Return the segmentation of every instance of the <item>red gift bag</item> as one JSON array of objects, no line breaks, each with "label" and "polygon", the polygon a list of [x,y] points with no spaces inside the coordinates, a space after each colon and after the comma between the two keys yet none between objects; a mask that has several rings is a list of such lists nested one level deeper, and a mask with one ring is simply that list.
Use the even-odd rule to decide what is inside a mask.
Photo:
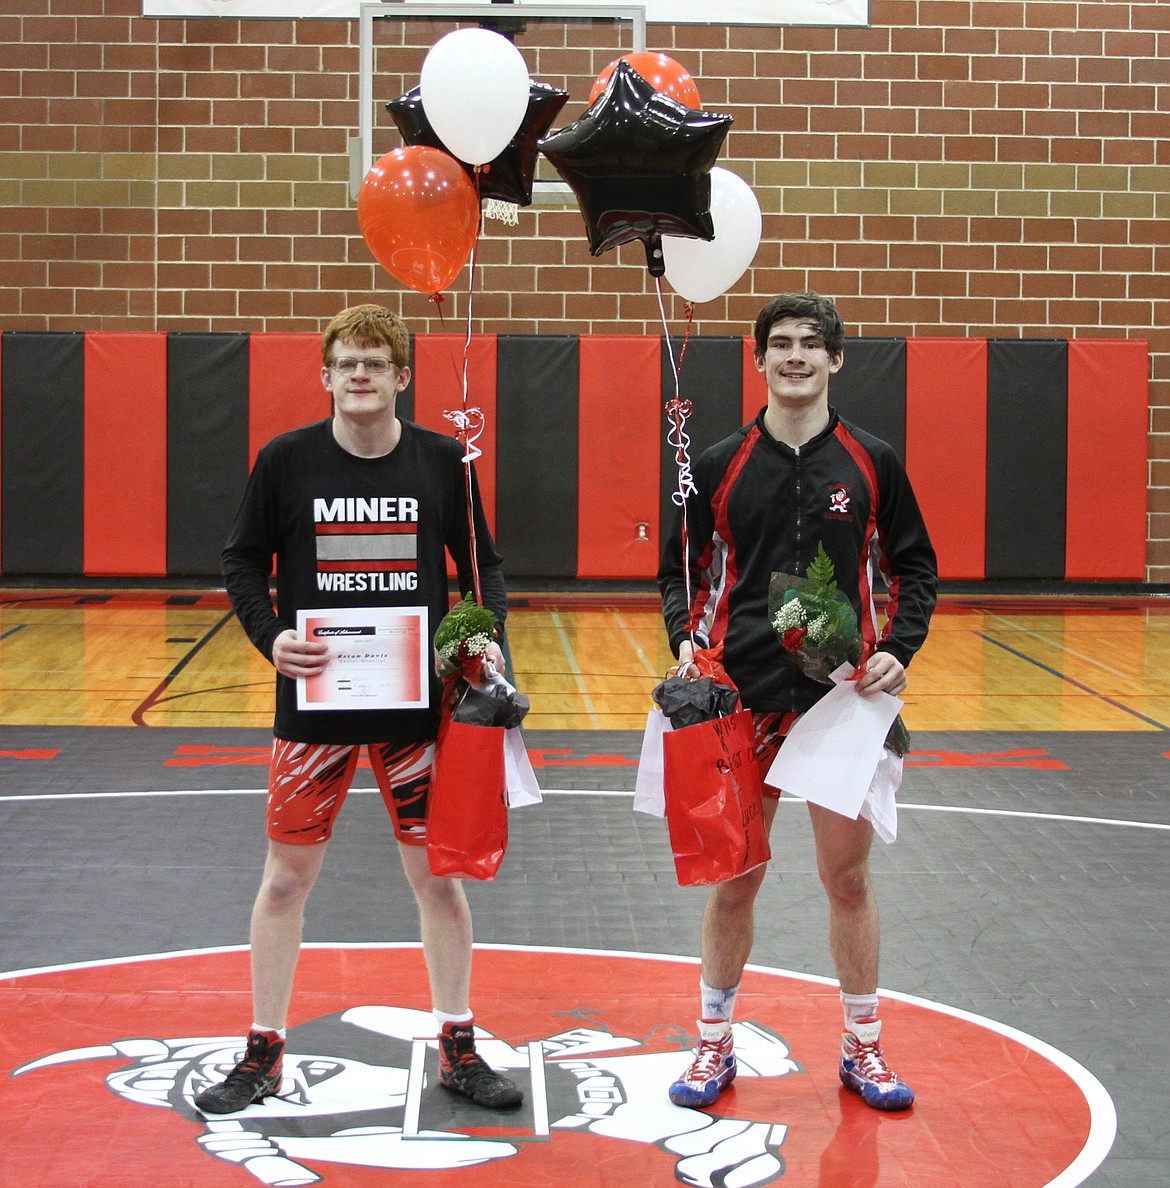
[{"label": "red gift bag", "polygon": [[750,711],[740,710],[730,715],[668,732],[663,737],[664,787],[667,822],[679,885],[686,886],[725,882],[756,867],[771,857],[764,821],[762,802],[762,782],[755,758],[755,735]]},{"label": "red gift bag", "polygon": [[505,792],[504,728],[471,725],[445,718],[440,728],[428,799],[427,850],[430,869],[436,875],[492,880],[500,866],[507,844],[507,815]]}]

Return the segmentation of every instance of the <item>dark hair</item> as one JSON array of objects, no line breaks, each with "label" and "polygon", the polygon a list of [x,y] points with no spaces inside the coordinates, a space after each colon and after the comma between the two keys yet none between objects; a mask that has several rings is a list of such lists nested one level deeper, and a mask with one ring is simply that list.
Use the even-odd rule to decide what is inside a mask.
[{"label": "dark hair", "polygon": [[769,335],[775,323],[786,318],[799,318],[815,324],[830,356],[837,358],[843,353],[844,335],[844,326],[832,299],[812,292],[777,295],[767,303],[757,316],[754,330],[756,359],[762,359],[766,353]]},{"label": "dark hair", "polygon": [[363,349],[384,347],[389,350],[392,362],[400,369],[408,366],[410,344],[409,333],[403,321],[398,315],[379,305],[365,304],[343,310],[330,321],[323,335],[323,361],[328,365],[334,343],[339,339],[350,342]]}]

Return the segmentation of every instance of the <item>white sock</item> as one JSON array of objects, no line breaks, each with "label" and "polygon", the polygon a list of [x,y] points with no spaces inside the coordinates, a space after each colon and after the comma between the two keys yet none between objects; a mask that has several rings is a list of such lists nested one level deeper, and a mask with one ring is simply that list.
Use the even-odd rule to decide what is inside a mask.
[{"label": "white sock", "polygon": [[875,1022],[877,1018],[879,1001],[878,994],[858,995],[841,992],[840,996],[844,1015],[845,1027],[851,1029],[858,1024]]},{"label": "white sock", "polygon": [[457,1014],[448,1014],[437,1009],[433,1009],[432,1013],[441,1031],[447,1023],[460,1024],[470,1023],[474,1019],[473,1012],[469,1009]]},{"label": "white sock", "polygon": [[275,1032],[281,1040],[285,1040],[287,1029],[283,1027],[279,1028],[272,1027],[258,1023],[253,1022],[250,1029],[251,1031],[262,1032]]},{"label": "white sock", "polygon": [[700,981],[701,1003],[701,1016],[704,1021],[720,1021],[728,1023],[732,1021],[739,984],[725,989],[710,987],[701,976]]}]

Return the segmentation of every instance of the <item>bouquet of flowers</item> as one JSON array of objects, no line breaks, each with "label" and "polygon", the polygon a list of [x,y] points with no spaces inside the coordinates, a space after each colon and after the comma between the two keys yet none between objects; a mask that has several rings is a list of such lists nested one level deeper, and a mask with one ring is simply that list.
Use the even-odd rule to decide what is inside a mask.
[{"label": "bouquet of flowers", "polygon": [[486,649],[495,637],[496,617],[491,610],[476,603],[468,593],[444,616],[435,634],[434,645],[438,656],[439,674],[445,681],[458,674],[474,676],[478,674]]},{"label": "bouquet of flowers", "polygon": [[530,708],[528,698],[519,692],[486,660],[485,652],[495,638],[496,616],[491,610],[476,603],[469,593],[452,607],[439,624],[434,637],[437,672],[446,684],[445,703],[451,706],[454,720],[476,725],[518,727]]},{"label": "bouquet of flowers", "polygon": [[785,651],[804,674],[823,683],[830,683],[830,673],[846,662],[857,664],[861,656],[862,643],[854,609],[835,582],[833,563],[819,542],[817,553],[804,578],[784,573],[773,573],[769,586],[768,614]]},{"label": "bouquet of flowers", "polygon": [[[820,541],[816,555],[803,577],[779,572],[773,574],[769,584],[768,609],[770,620],[786,653],[805,676],[826,684],[832,683],[829,675],[843,663],[860,664],[863,646],[855,612],[845,595],[837,588],[832,561]],[[909,749],[909,735],[899,714],[890,730],[885,745],[900,757]]]}]

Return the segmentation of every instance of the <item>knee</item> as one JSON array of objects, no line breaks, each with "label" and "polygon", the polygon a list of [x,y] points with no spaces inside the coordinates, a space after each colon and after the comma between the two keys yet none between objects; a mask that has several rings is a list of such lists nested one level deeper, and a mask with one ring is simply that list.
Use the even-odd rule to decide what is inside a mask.
[{"label": "knee", "polygon": [[261,889],[261,897],[270,909],[279,911],[302,906],[308,898],[315,881],[315,873],[300,870],[294,867],[282,866],[268,869],[265,873]]},{"label": "knee", "polygon": [[820,867],[819,872],[822,883],[829,898],[837,905],[846,909],[860,906],[867,901],[871,893],[868,867],[866,863],[839,868]]},{"label": "knee", "polygon": [[743,910],[752,906],[762,885],[766,870],[766,865],[762,865],[747,873],[725,882],[713,886],[710,893],[710,902],[715,912],[734,912]]},{"label": "knee", "polygon": [[459,910],[466,901],[461,882],[457,879],[433,875],[428,870],[411,879],[412,890],[420,909],[424,912],[450,913]]}]

